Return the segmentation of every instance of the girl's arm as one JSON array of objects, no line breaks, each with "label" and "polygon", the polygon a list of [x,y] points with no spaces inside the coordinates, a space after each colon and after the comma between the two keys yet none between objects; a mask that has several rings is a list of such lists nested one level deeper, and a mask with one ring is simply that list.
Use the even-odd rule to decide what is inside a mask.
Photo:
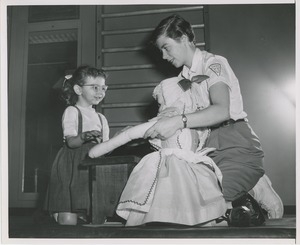
[{"label": "girl's arm", "polygon": [[92,140],[100,136],[101,135],[100,131],[95,130],[83,132],[79,134],[77,133],[78,125],[78,113],[77,109],[73,106],[68,106],[64,112],[62,119],[62,124],[63,132],[66,142],[67,146],[71,148],[77,148],[81,146],[84,142]]},{"label": "girl's arm", "polygon": [[81,133],[76,136],[72,136],[66,137],[66,141],[68,146],[71,148],[77,148],[81,146],[82,144],[86,142],[94,139],[100,137],[101,134],[100,131],[94,130],[90,131],[88,131]]},{"label": "girl's arm", "polygon": [[[222,82],[218,82],[210,87],[209,92],[210,99],[211,101],[211,105],[203,110],[194,112],[195,113],[186,114],[187,120],[187,127],[190,128],[203,127],[207,127],[215,125],[229,119],[230,117],[230,101],[229,88],[226,84]],[[144,138],[153,138],[158,137],[161,139],[165,139],[171,137],[178,130],[184,127],[181,115],[159,119],[157,123],[145,132]]]},{"label": "girl's arm", "polygon": [[66,137],[66,142],[68,146],[68,147],[73,148],[77,148],[81,146],[84,142],[81,137],[81,134],[80,134],[76,136],[72,136]]}]

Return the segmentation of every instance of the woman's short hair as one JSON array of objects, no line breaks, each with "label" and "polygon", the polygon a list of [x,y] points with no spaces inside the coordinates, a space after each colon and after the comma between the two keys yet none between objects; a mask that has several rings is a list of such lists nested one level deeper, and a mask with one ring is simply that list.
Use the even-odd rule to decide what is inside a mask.
[{"label": "woman's short hair", "polygon": [[156,45],[156,41],[160,36],[165,35],[170,38],[175,39],[175,40],[180,38],[184,35],[186,35],[191,43],[195,41],[195,35],[190,23],[185,20],[181,16],[174,14],[162,20],[156,28],[152,34],[150,42],[154,45]]}]

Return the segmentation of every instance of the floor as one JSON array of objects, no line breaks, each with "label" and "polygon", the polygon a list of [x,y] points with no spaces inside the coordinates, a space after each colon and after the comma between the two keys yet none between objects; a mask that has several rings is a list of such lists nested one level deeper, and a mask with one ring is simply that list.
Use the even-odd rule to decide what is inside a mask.
[{"label": "floor", "polygon": [[267,220],[264,225],[257,227],[238,228],[234,227],[205,227],[162,224],[153,224],[145,226],[133,227],[124,227],[121,223],[114,221],[104,225],[87,225],[79,224],[75,226],[61,226],[48,219],[42,220],[29,213],[29,215],[25,213],[21,215],[11,215],[9,219],[8,234],[8,238],[95,238],[165,238],[187,238],[202,239],[206,238],[223,239],[241,238],[276,239],[296,239],[296,219],[295,215],[286,215],[281,219]]}]

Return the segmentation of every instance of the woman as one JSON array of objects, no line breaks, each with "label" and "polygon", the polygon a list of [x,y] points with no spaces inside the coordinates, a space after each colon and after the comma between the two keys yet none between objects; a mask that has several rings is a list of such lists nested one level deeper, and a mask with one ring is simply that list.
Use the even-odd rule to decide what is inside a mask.
[{"label": "woman", "polygon": [[167,139],[177,131],[184,128],[211,127],[211,133],[206,142],[206,146],[217,150],[209,154],[221,171],[223,176],[222,183],[224,199],[228,202],[232,202],[233,206],[249,201],[248,191],[268,213],[269,218],[281,218],[283,214],[283,206],[280,198],[273,189],[270,181],[264,173],[263,167],[264,155],[258,138],[248,123],[247,115],[243,109],[243,103],[238,80],[225,58],[199,49],[195,46],[195,37],[191,25],[178,15],[173,15],[161,21],[153,33],[152,42],[162,53],[162,57],[176,67],[184,67],[178,77],[182,79],[191,79],[197,75],[205,75],[209,78],[200,83],[192,82],[190,86],[191,97],[195,103],[199,105],[199,110],[193,113],[178,115],[174,115],[170,108],[161,112],[157,123],[147,130],[144,137]]}]

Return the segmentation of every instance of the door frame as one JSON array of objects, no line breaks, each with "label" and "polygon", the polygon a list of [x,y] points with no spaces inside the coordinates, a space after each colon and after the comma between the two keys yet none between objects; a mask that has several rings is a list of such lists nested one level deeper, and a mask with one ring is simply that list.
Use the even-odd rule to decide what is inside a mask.
[{"label": "door frame", "polygon": [[28,36],[31,31],[40,31],[68,29],[78,29],[78,34],[77,65],[84,64],[89,64],[94,66],[96,62],[96,6],[88,5],[90,6],[80,6],[80,18],[76,20],[49,21],[34,23],[28,23],[28,6],[15,6],[11,7],[12,11],[11,30],[11,37],[9,66],[8,101],[8,120],[9,124],[8,133],[8,147],[9,155],[8,159],[9,164],[8,168],[9,196],[9,207],[36,207],[38,202],[39,193],[23,193],[24,181],[25,149],[25,124],[26,102],[27,69],[28,57]]}]

